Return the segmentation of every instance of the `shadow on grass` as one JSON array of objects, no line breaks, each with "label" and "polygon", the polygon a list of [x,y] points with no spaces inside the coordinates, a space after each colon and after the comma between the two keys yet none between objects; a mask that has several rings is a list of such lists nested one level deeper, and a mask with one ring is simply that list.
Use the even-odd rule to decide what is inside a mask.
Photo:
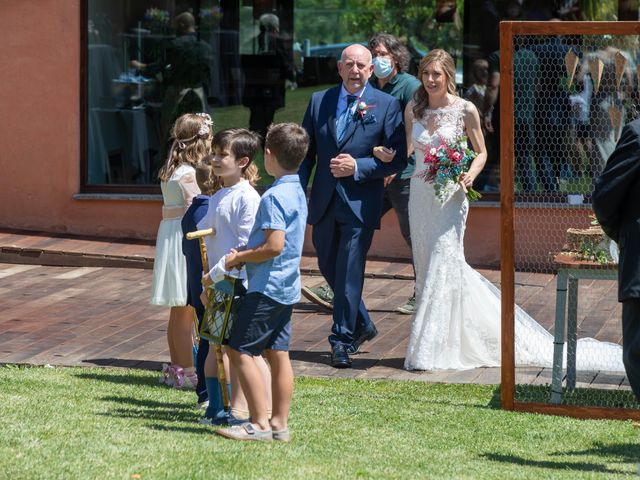
[{"label": "shadow on grass", "polygon": [[174,409],[180,409],[189,408],[183,403],[179,403],[161,402],[152,400],[127,397],[113,396],[107,396],[100,399],[107,402],[121,403],[142,408]]},{"label": "shadow on grass", "polygon": [[426,399],[425,403],[452,407],[469,408],[473,408],[485,410],[501,410],[502,408],[501,404],[500,391],[499,385],[493,392],[492,396],[488,403],[485,404],[481,403],[472,403],[458,402],[450,400],[449,401]]},{"label": "shadow on grass", "polygon": [[500,386],[499,386],[494,389],[491,399],[487,405],[488,408],[495,409],[500,409],[502,408],[501,401],[501,390]]},{"label": "shadow on grass", "polygon": [[578,455],[590,456],[597,455],[611,458],[616,456],[616,461],[622,463],[635,463],[640,462],[640,445],[635,443],[610,444],[606,445],[597,442],[593,447],[588,449],[554,453],[553,456],[563,456],[567,455],[572,456],[580,456]]},{"label": "shadow on grass", "polygon": [[204,434],[211,435],[212,438],[222,438],[215,435],[215,430],[211,426],[201,425],[186,426],[172,425],[167,425],[153,424],[146,427],[156,431],[178,432],[192,434]]},{"label": "shadow on grass", "polygon": [[100,413],[100,415],[118,418],[140,419],[160,421],[181,422],[192,424],[196,423],[202,418],[202,414],[194,412],[183,406],[182,408],[169,410],[165,409],[157,409],[145,408],[139,409],[115,408],[106,413]]},{"label": "shadow on grass", "polygon": [[202,417],[204,412],[194,410],[184,403],[168,402],[162,402],[153,400],[133,398],[126,396],[104,396],[101,400],[130,406],[133,408],[119,407],[110,409],[109,411],[99,415],[117,418],[139,419],[147,421],[158,422],[168,422],[173,423],[177,422],[182,425],[170,426],[165,426],[154,422],[146,427],[156,430],[172,430],[190,433],[201,433],[202,429],[197,427],[188,428],[181,424],[195,425]]},{"label": "shadow on grass", "polygon": [[485,459],[496,462],[507,463],[523,466],[550,469],[554,470],[594,472],[614,474],[627,474],[628,472],[622,470],[612,469],[600,464],[594,463],[568,462],[541,461],[529,459],[513,455],[508,455],[493,453],[479,455]]},{"label": "shadow on grass", "polygon": [[82,372],[74,373],[75,377],[83,379],[107,382],[118,384],[135,386],[156,387],[167,389],[167,386],[159,383],[157,378],[153,377],[143,377],[128,375],[124,369],[121,375],[110,373],[106,373]]}]

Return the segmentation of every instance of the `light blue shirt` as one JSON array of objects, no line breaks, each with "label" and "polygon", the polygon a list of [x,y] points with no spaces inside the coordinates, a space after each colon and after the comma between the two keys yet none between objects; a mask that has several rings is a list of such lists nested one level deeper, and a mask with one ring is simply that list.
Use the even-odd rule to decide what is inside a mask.
[{"label": "light blue shirt", "polygon": [[[336,119],[340,118],[340,116],[344,111],[347,107],[347,95],[355,95],[359,99],[362,95],[366,88],[367,84],[366,84],[358,91],[353,94],[349,93],[345,88],[344,84],[342,84],[337,104],[336,115]],[[351,116],[355,115],[356,109],[357,109],[358,99],[351,105]],[[355,171],[353,176],[356,181],[359,181],[359,176],[357,166],[357,162],[355,162]]]},{"label": "light blue shirt", "polygon": [[303,245],[307,218],[307,207],[306,198],[297,174],[283,176],[275,181],[262,197],[257,212],[254,225],[249,237],[247,248],[252,249],[257,247],[265,242],[264,230],[280,230],[285,232],[285,244],[281,253],[276,257],[261,263],[247,263],[246,267],[249,286],[248,293],[259,292],[282,304],[294,304],[299,301],[301,284],[299,268]]},{"label": "light blue shirt", "polygon": [[[342,84],[337,104],[336,119],[339,118],[342,113],[347,107],[347,95],[354,95],[358,98],[362,98],[361,97],[366,88],[366,84],[358,91],[352,94],[348,92],[343,84]],[[355,113],[357,106],[357,101],[352,104],[351,109],[351,113],[355,115]]]}]

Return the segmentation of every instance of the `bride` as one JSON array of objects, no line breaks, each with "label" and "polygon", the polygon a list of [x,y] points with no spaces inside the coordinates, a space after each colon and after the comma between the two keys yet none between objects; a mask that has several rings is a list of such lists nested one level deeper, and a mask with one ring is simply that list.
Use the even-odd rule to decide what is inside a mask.
[{"label": "bride", "polygon": [[[500,291],[465,262],[463,240],[469,205],[465,193],[484,166],[487,156],[478,113],[474,105],[456,95],[454,60],[445,50],[435,49],[420,61],[418,78],[422,83],[404,112],[408,143],[413,144],[416,154],[416,175],[411,179],[409,210],[413,255],[416,272],[416,306],[405,361],[405,368],[411,370],[467,369],[485,366],[501,366],[500,331]],[[467,173],[461,175],[459,184],[450,183],[441,198],[437,198],[432,184],[425,182],[419,173],[426,168],[422,160],[426,150],[437,146],[443,141],[455,140],[466,135],[477,154]],[[516,365],[552,366],[553,336],[523,311],[516,307],[515,343]],[[577,369],[623,371],[621,346],[588,339],[578,341]]]}]

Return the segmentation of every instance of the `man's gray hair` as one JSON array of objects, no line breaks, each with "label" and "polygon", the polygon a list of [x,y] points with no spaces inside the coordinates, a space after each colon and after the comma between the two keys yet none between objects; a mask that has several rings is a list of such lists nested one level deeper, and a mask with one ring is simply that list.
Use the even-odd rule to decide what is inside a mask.
[{"label": "man's gray hair", "polygon": [[263,13],[259,18],[259,24],[267,30],[272,32],[279,31],[279,18],[275,14],[269,13]]}]

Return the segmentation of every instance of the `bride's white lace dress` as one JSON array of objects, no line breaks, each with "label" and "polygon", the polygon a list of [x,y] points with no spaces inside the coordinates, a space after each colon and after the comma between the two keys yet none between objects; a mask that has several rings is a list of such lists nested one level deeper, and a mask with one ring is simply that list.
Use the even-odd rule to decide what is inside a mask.
[{"label": "bride's white lace dress", "polygon": [[[449,106],[438,109],[427,109],[423,118],[413,122],[412,135],[416,156],[416,172],[410,184],[409,214],[413,254],[416,273],[416,304],[405,361],[405,368],[412,370],[465,369],[487,366],[499,366],[501,354],[500,339],[501,306],[500,291],[465,262],[463,240],[469,205],[465,195],[459,185],[450,185],[446,191],[444,204],[437,199],[432,185],[420,178],[419,174],[425,167],[422,161],[427,148],[437,147],[442,139],[453,140],[465,135],[464,116],[468,102],[457,97]],[[553,336],[521,309],[516,307],[515,343],[516,365],[551,366],[553,357]],[[578,343],[577,366],[579,370],[595,370],[624,371],[621,346],[582,338]]]}]

